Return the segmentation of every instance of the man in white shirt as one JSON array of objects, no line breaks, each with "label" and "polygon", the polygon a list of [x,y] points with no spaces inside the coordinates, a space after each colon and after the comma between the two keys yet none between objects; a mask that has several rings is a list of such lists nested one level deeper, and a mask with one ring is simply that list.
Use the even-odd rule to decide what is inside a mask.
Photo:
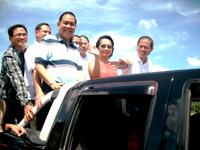
[{"label": "man in white shirt", "polygon": [[117,66],[117,69],[121,69],[119,74],[122,75],[134,74],[141,73],[152,72],[153,65],[150,59],[148,59],[148,54],[149,56],[153,49],[153,41],[150,37],[146,36],[141,36],[143,37],[140,37],[137,44],[137,48],[136,52],[127,53],[123,58],[124,59],[120,59],[117,61],[113,61],[110,63]]},{"label": "man in white shirt", "polygon": [[87,53],[87,48],[86,46],[89,42],[89,40],[86,36],[82,35],[80,37],[81,41],[79,45],[81,46],[79,46],[80,54],[80,64],[82,64],[83,70],[86,80],[89,80],[90,78],[88,71],[88,64],[90,60],[90,59],[87,54],[86,51]]},{"label": "man in white shirt", "polygon": [[85,79],[87,80],[91,79],[90,78],[88,70],[88,64],[90,60],[90,59],[87,54],[86,51],[87,53],[87,49],[86,45],[89,43],[89,39],[86,36],[82,35],[81,36],[75,35],[73,35],[72,38],[73,43],[75,43],[75,44],[79,49],[79,53],[80,53],[79,57],[79,61],[81,62],[78,62],[82,65],[84,74],[85,75]]},{"label": "man in white shirt", "polygon": [[[24,74],[24,78],[27,89],[28,95],[28,100],[31,101],[32,101],[33,105],[35,104],[35,100],[42,98],[44,95],[44,94],[41,89],[40,92],[36,92],[40,94],[40,96],[36,94],[35,86],[34,85],[33,75],[36,76],[37,76],[34,69],[35,67],[35,63],[34,63],[37,53],[41,53],[37,51],[39,44],[39,43],[42,39],[45,36],[51,34],[51,30],[49,25],[46,23],[41,23],[36,26],[35,31],[36,40],[33,45],[29,46],[24,55],[25,61],[24,70],[25,68]],[[38,80],[39,80],[40,83],[40,78],[35,78]],[[34,126],[33,128],[35,128]]]}]

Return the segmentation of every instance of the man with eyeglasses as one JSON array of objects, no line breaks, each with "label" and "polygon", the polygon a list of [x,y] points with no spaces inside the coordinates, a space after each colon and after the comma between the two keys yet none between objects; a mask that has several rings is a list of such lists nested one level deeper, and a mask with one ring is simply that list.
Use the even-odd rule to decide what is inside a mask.
[{"label": "man with eyeglasses", "polygon": [[147,58],[153,50],[153,40],[148,36],[143,36],[141,37],[140,37],[137,43],[137,48],[136,52],[127,53],[123,58],[124,59],[120,59],[117,61],[112,61],[111,64],[114,64],[112,65],[117,66],[117,69],[121,69],[119,74],[122,75],[135,74],[139,73],[152,72],[153,68],[153,66],[151,60]]},{"label": "man with eyeglasses", "polygon": [[9,123],[15,123],[21,121],[23,118],[24,114],[31,115],[32,111],[31,110],[33,106],[29,105],[28,97],[23,75],[24,75],[24,52],[25,52],[27,48],[26,46],[28,38],[27,37],[27,30],[25,26],[20,24],[17,24],[10,27],[9,27],[8,31],[9,39],[11,43],[11,44],[8,48],[4,53],[2,59],[2,63],[0,81],[0,98],[1,98],[6,101],[7,109],[6,114],[4,118],[4,122]]},{"label": "man with eyeglasses", "polygon": [[72,40],[74,43],[79,49],[79,54],[80,52],[79,58],[80,56],[79,60],[79,64],[81,64],[83,68],[83,70],[85,77],[86,80],[89,80],[90,78],[88,70],[88,64],[90,60],[90,59],[86,53],[87,51],[87,47],[85,46],[89,43],[89,39],[86,36],[82,35],[81,36],[75,35],[73,35],[72,38]]}]

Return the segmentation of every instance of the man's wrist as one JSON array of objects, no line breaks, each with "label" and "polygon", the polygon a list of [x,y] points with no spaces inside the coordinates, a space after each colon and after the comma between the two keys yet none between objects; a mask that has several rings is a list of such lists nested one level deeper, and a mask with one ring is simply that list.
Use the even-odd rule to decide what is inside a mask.
[{"label": "man's wrist", "polygon": [[50,86],[57,81],[53,80],[49,83],[49,87]]}]

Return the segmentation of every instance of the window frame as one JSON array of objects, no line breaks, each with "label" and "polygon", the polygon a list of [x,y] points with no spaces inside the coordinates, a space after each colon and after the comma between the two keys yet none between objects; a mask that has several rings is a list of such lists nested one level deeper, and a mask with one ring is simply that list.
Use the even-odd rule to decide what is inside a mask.
[{"label": "window frame", "polygon": [[182,131],[179,136],[183,138],[180,138],[182,145],[181,147],[186,150],[189,150],[190,138],[190,118],[191,108],[192,96],[192,92],[190,88],[192,84],[199,84],[200,86],[200,79],[193,79],[188,81],[187,81],[184,86],[183,91],[187,91],[188,92],[183,92],[183,106],[182,108],[184,113],[183,113],[181,117],[182,117],[182,120],[181,120],[184,125],[183,126]]},{"label": "window frame", "polygon": [[[79,90],[78,95],[77,102],[76,102],[74,110],[68,128],[67,133],[64,140],[64,149],[71,149],[72,143],[72,134],[79,115],[82,104],[82,96],[93,95],[112,95],[122,94],[124,91],[125,93],[124,94],[127,94],[126,90],[120,90],[121,93],[117,92],[116,94],[116,91],[123,88],[124,89],[131,89],[128,93],[129,94],[133,95],[136,94],[143,94],[152,95],[153,98],[152,99],[149,108],[149,113],[147,114],[147,118],[145,130],[144,135],[147,134],[148,134],[150,119],[151,121],[152,113],[154,108],[157,91],[158,87],[158,83],[154,81],[135,81],[133,82],[123,82],[113,83],[101,84],[89,85],[84,87]],[[101,93],[99,92],[97,91],[101,91]],[[144,141],[146,140],[145,138]]]}]

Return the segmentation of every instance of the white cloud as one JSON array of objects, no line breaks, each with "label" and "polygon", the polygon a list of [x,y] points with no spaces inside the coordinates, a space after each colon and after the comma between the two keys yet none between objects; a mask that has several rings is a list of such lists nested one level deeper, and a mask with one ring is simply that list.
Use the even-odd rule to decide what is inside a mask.
[{"label": "white cloud", "polygon": [[158,10],[166,11],[171,12],[175,12],[181,15],[186,16],[198,14],[200,14],[200,8],[195,8],[195,6],[191,7],[188,7],[188,3],[186,2],[184,3],[176,1],[170,2],[159,1],[155,0],[157,1],[151,1],[144,4],[140,4],[144,9],[153,11]]},{"label": "white cloud", "polygon": [[[38,0],[26,0],[26,2],[22,1],[11,0],[3,2],[3,4],[12,5],[19,8],[29,10],[32,8],[42,9],[43,10],[52,12],[52,10],[61,11],[74,10],[78,9],[86,10],[88,11],[88,13],[91,9],[101,9],[114,10],[116,9],[114,4],[117,4],[113,2],[115,1],[105,1],[99,2],[101,1],[87,0],[83,0],[85,1],[79,0],[76,1],[72,0],[56,0],[58,1],[52,0],[43,0],[42,3]],[[88,10],[87,9],[89,6],[90,10]]]},{"label": "white cloud", "polygon": [[138,38],[133,38],[128,36],[124,36],[117,34],[115,35],[113,35],[113,39],[115,43],[115,48],[118,49],[123,52],[123,51],[132,50],[133,50],[134,46],[136,46]]},{"label": "white cloud", "polygon": [[155,60],[159,60],[163,58],[163,56],[156,56],[152,58]]},{"label": "white cloud", "polygon": [[[93,40],[89,43],[96,44],[97,41],[100,36],[105,35],[110,35],[114,41],[114,48],[121,52],[126,52],[130,50],[134,50],[132,49],[137,45],[138,37],[134,37],[121,35],[115,32],[104,32],[96,35],[94,35]],[[134,52],[136,50],[135,48]]]},{"label": "white cloud", "polygon": [[164,71],[169,71],[170,69],[169,68],[165,68],[160,65],[156,64],[154,64],[153,67],[153,72]]},{"label": "white cloud", "polygon": [[123,57],[125,53],[130,52],[134,52],[136,51],[136,47],[138,39],[138,37],[131,36],[127,36],[121,35],[116,32],[104,32],[99,34],[93,35],[93,40],[90,41],[91,46],[92,45],[96,45],[96,43],[99,37],[103,35],[110,35],[114,41],[114,51],[113,56],[109,59],[111,60],[115,60]]},{"label": "white cloud", "polygon": [[158,26],[155,20],[154,19],[148,20],[143,19],[139,21],[139,25],[144,27],[148,30],[152,28],[156,28]]},{"label": "white cloud", "polygon": [[158,35],[157,39],[159,39],[159,41],[155,41],[159,44],[155,44],[154,49],[155,51],[159,51],[159,52],[163,51],[167,51],[174,50],[177,45],[179,48],[179,52],[184,50],[185,49],[185,45],[183,44],[182,43],[188,40],[189,39],[190,39],[189,33],[185,31],[180,32],[178,31],[170,34],[166,32],[163,31],[160,35]]},{"label": "white cloud", "polygon": [[187,60],[189,63],[189,65],[197,67],[198,66],[200,66],[200,60],[197,59],[199,58],[196,58],[188,57]]}]

